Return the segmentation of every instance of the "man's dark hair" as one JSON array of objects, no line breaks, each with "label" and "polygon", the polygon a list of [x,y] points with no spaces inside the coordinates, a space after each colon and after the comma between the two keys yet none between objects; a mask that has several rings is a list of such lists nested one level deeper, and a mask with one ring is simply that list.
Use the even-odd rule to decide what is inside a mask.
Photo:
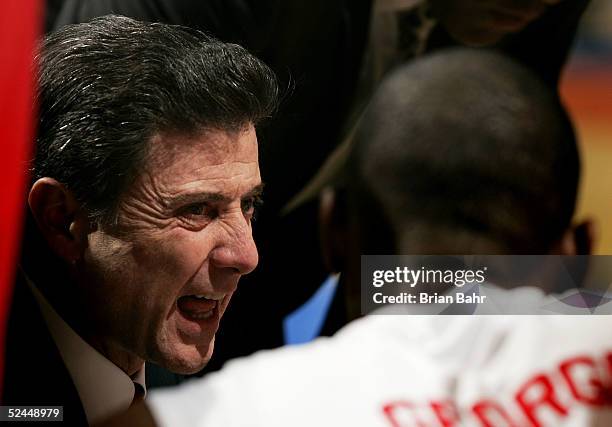
[{"label": "man's dark hair", "polygon": [[[396,238],[394,250],[405,252],[429,250],[462,253],[491,252],[546,253],[569,226],[574,211],[579,175],[579,159],[573,128],[557,96],[525,68],[505,57],[492,52],[463,49],[442,52],[399,68],[382,84],[362,119],[351,158],[353,206],[367,224],[377,220],[389,224]],[[376,227],[364,227],[376,234]]]},{"label": "man's dark hair", "polygon": [[250,123],[255,125],[272,114],[276,107],[278,90],[274,74],[268,67],[240,46],[221,42],[201,32],[184,27],[157,23],[144,23],[125,17],[109,15],[81,24],[67,26],[48,36],[42,44],[38,58],[39,74],[39,118],[33,179],[52,177],[65,185],[85,207],[92,220],[110,222],[115,218],[117,203],[125,187],[136,175],[146,155],[149,140],[156,133],[179,133],[192,134],[207,129],[238,130]]}]

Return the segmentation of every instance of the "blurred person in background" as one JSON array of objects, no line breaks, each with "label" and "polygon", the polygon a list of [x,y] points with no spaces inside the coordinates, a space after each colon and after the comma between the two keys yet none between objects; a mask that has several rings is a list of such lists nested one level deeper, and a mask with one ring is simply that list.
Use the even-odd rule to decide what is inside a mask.
[{"label": "blurred person in background", "polygon": [[[446,254],[576,254],[588,249],[588,224],[572,224],[580,171],[578,151],[572,126],[554,91],[547,87],[527,69],[498,54],[471,50],[449,50],[401,67],[384,80],[359,123],[348,162],[336,165],[343,170],[343,180],[332,182],[321,198],[321,223],[325,256],[331,268],[340,272],[353,318],[358,317],[361,255],[391,253]],[[609,362],[612,355],[611,320],[605,316],[447,316],[371,315],[355,320],[331,338],[320,338],[311,344],[264,352],[230,363],[219,372],[172,389],[154,391],[146,404],[137,406],[108,426],[246,426],[460,426],[603,426],[612,422],[609,406]],[[514,290],[505,291],[512,298]]]},{"label": "blurred person in background", "polygon": [[241,276],[253,270],[259,261],[250,226],[262,190],[255,126],[272,114],[278,97],[274,72],[238,45],[223,43],[189,27],[142,23],[129,18],[109,16],[83,24],[67,26],[45,38],[38,54],[38,131],[28,198],[26,234],[8,327],[2,405],[63,406],[65,423],[85,426],[126,408],[145,395],[145,361],[159,365],[172,372],[187,374],[201,370],[213,353],[216,330]]},{"label": "blurred person in background", "polygon": [[[303,203],[286,216],[281,211],[315,174],[327,157],[352,128],[363,107],[384,75],[395,66],[417,56],[425,55],[444,47],[468,44],[497,49],[529,66],[552,87],[556,86],[579,20],[589,0],[448,0],[325,0],[321,1],[239,0],[211,1],[172,0],[65,0],[54,28],[109,13],[116,13],[144,20],[187,25],[206,31],[223,40],[240,43],[267,63],[279,77],[281,87],[290,87],[290,94],[283,102],[276,120],[261,133],[260,154],[263,180],[266,184],[266,202],[260,212],[254,231],[261,258],[259,269],[243,280],[244,284],[224,318],[224,328],[218,339],[221,344],[207,369],[217,369],[227,359],[283,344],[282,318],[308,298],[326,277],[326,271],[318,252],[317,203]],[[268,296],[281,294],[285,297],[271,305]],[[326,327],[322,333],[332,333],[336,327]]]}]

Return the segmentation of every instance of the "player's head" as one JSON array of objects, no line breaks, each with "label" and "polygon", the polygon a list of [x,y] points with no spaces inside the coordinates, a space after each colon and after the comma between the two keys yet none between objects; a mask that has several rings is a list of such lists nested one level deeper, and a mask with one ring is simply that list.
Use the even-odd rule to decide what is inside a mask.
[{"label": "player's head", "polygon": [[[588,245],[575,237],[571,223],[574,211],[579,177],[579,158],[572,126],[557,96],[525,68],[498,54],[467,49],[445,51],[398,68],[380,86],[359,124],[347,166],[344,195],[340,203],[328,194],[324,199],[323,223],[336,229],[326,241],[333,250],[331,259],[346,259],[348,250],[363,254],[416,253],[460,254],[531,253],[536,254],[578,252]],[[339,233],[351,243],[339,243]],[[342,227],[343,217],[348,226]]]}]

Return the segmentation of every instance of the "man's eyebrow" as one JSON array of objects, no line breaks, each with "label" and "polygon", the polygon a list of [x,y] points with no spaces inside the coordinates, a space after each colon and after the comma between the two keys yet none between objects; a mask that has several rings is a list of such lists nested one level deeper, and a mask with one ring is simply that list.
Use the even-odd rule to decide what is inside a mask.
[{"label": "man's eyebrow", "polygon": [[[232,198],[222,193],[210,192],[199,192],[193,193],[180,194],[168,201],[167,205],[171,208],[175,208],[182,205],[190,203],[226,203],[231,202]],[[249,190],[239,198],[243,200],[254,197],[260,197],[263,193],[264,184],[260,183]]]},{"label": "man's eyebrow", "polygon": [[254,187],[242,196],[241,199],[244,200],[250,198],[254,198],[260,197],[263,195],[264,183],[261,183]]}]

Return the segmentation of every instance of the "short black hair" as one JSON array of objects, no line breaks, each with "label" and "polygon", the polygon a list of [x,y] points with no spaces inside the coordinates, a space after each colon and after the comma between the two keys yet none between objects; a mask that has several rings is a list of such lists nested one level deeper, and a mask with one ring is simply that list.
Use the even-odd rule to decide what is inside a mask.
[{"label": "short black hair", "polygon": [[38,57],[38,130],[32,178],[53,177],[66,186],[85,207],[92,220],[107,222],[115,219],[118,201],[127,184],[135,177],[146,155],[148,143],[153,135],[160,133],[181,133],[192,134],[207,129],[238,130],[251,123],[255,125],[272,115],[277,106],[278,88],[275,76],[269,67],[238,45],[221,42],[200,31],[174,25],[141,22],[122,16],[108,15],[88,22],[64,27],[46,37],[42,43]]},{"label": "short black hair", "polygon": [[[454,252],[471,253],[493,247],[505,252],[520,253],[546,253],[570,224],[574,212],[580,167],[575,135],[570,121],[557,95],[527,69],[510,59],[494,52],[472,49],[451,49],[415,61],[396,70],[381,85],[361,121],[350,163],[354,180],[350,186],[360,191],[356,208],[365,216],[380,207],[379,215],[393,228],[393,235],[404,242],[398,250],[406,252],[423,246],[423,242],[439,242],[431,246]],[[488,242],[480,247],[476,241]]]}]

